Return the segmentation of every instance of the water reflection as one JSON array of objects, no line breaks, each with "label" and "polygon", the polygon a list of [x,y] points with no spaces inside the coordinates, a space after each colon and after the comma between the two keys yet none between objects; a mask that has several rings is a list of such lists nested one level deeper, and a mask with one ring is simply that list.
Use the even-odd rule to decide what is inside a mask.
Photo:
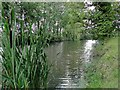
[{"label": "water reflection", "polygon": [[85,71],[84,73],[85,68],[85,64],[90,61],[90,55],[93,53],[91,53],[93,46],[97,41],[93,40],[89,40],[84,43],[82,42],[75,42],[69,41],[58,43],[57,43],[50,45],[47,49],[46,47],[46,52],[48,56],[49,61],[49,65],[51,63],[52,65],[48,80],[48,87],[63,88],[85,88],[87,83],[85,79]]},{"label": "water reflection", "polygon": [[83,54],[85,62],[90,62],[91,57],[90,59],[90,57],[92,53],[91,51],[92,51],[94,43],[95,45],[97,41],[98,40],[87,40],[84,47],[84,53]]}]

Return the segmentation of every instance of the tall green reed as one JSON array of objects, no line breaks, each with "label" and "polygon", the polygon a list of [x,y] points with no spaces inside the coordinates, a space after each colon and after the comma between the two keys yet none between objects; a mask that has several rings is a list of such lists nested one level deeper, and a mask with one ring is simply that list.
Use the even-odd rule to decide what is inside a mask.
[{"label": "tall green reed", "polygon": [[[1,54],[2,56],[2,87],[11,89],[14,88],[14,89],[21,88],[44,88],[46,87],[46,83],[49,70],[49,68],[47,62],[47,57],[44,51],[44,47],[47,43],[46,42],[44,31],[43,29],[38,30],[36,34],[37,35],[32,34],[32,24],[28,27],[29,29],[30,30],[26,33],[24,33],[24,21],[20,20],[21,31],[22,32],[17,35],[16,34],[17,31],[16,24],[17,26],[16,21],[15,12],[13,8],[11,11],[11,14],[12,28],[10,28],[9,29],[9,24],[2,16],[2,18],[4,22],[4,30],[2,33],[2,48],[3,50]],[[10,29],[11,29],[12,33],[12,41],[10,39]],[[12,46],[10,46],[10,43],[12,42]]]}]

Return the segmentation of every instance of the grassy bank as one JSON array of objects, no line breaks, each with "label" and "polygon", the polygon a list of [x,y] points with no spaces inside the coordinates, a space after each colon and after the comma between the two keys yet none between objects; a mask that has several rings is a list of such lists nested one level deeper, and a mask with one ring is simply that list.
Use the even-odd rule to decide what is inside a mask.
[{"label": "grassy bank", "polygon": [[108,40],[103,41],[105,42],[101,44],[97,47],[96,48],[96,54],[95,52],[93,57],[94,59],[91,66],[89,67],[87,76],[88,78],[88,83],[89,81],[88,87],[91,88],[117,88],[118,86],[118,38],[112,38]]}]

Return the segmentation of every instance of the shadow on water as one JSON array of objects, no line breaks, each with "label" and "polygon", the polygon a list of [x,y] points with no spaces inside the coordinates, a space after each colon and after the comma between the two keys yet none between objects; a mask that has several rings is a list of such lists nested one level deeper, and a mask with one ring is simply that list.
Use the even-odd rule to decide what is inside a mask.
[{"label": "shadow on water", "polygon": [[55,43],[51,45],[45,50],[48,56],[49,61],[49,64],[52,64],[51,70],[49,74],[48,83],[48,88],[54,88],[52,87],[59,88],[86,88],[87,82],[87,80],[85,78],[85,67],[89,65],[91,61],[92,57],[91,57],[93,49],[93,46],[98,42],[95,40],[88,40],[86,41],[78,41],[74,42],[72,41],[68,41],[57,43]]}]

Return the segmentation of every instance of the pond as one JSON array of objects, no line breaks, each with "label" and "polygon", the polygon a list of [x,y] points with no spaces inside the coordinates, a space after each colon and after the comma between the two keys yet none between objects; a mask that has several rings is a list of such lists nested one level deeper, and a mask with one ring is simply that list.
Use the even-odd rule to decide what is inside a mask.
[{"label": "pond", "polygon": [[52,44],[45,50],[48,57],[48,62],[50,66],[51,64],[51,68],[48,79],[48,88],[86,88],[88,83],[85,77],[85,68],[89,66],[91,62],[92,58],[92,54],[94,51],[94,45],[96,45],[97,41],[95,40],[87,40],[85,41],[68,41],[57,43]]}]

